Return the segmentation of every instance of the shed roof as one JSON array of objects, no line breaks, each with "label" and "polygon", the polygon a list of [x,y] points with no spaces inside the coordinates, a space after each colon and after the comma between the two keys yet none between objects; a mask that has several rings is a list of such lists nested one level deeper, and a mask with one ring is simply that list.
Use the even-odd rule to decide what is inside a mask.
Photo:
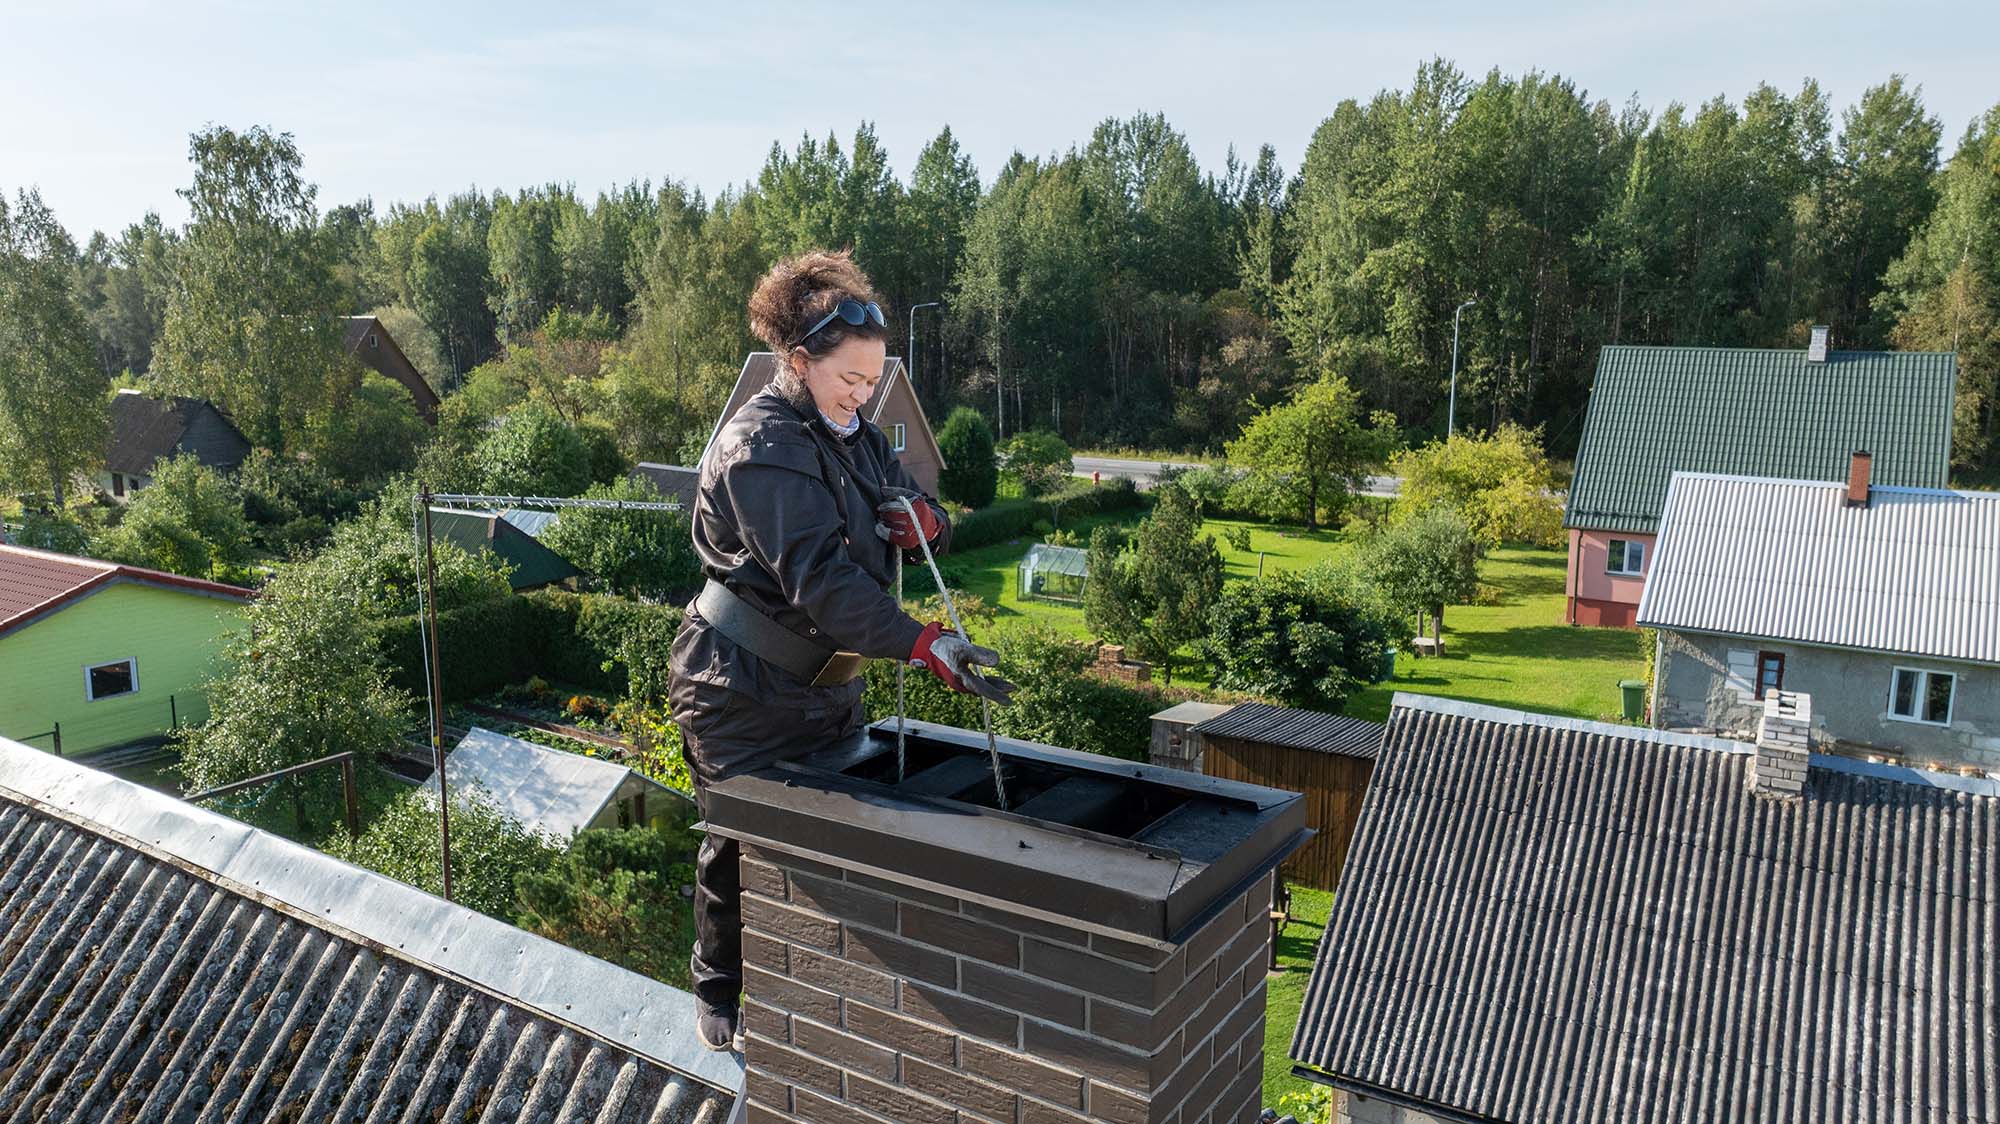
[{"label": "shed roof", "polygon": [[511,566],[510,583],[515,590],[529,589],[560,582],[579,575],[582,571],[498,512],[468,510],[433,506],[431,510],[433,536],[454,543],[469,552],[490,551]]},{"label": "shed roof", "polygon": [[1752,748],[1732,741],[1554,718],[1398,693],[1289,1053],[1349,1088],[1388,1092],[1453,1119],[1634,1124],[1727,1120],[1824,1122],[1991,1121],[2000,1117],[2000,951],[2000,784],[1814,754],[1804,799],[1783,802],[1751,792]]},{"label": "shed roof", "polygon": [[1383,724],[1348,716],[1255,702],[1240,704],[1191,728],[1192,733],[1243,740],[1359,758],[1374,758],[1383,735]]},{"label": "shed roof", "polygon": [[152,397],[127,388],[113,395],[108,405],[109,435],[106,450],[106,470],[128,475],[151,476],[157,461],[180,454],[194,455],[201,464],[224,472],[239,467],[253,446],[219,408],[204,399],[174,396]]},{"label": "shed roof", "polygon": [[1612,346],[1601,349],[1564,526],[1650,533],[1658,524],[1671,474],[1681,470],[1806,479],[1842,479],[1851,451],[1873,452],[1875,479],[1890,486],[1939,487],[1947,485],[1957,369],[1953,353],[1903,352],[1831,352],[1826,362],[1808,362],[1805,350]]},{"label": "shed roof", "polygon": [[741,1084],[741,1061],[702,1049],[692,1033],[692,999],[685,993],[197,806],[0,738],[0,980],[0,1118],[72,1123],[190,1118],[205,1104],[233,1108],[232,1120],[423,1119],[721,1124]]},{"label": "shed roof", "polygon": [[170,573],[7,544],[0,544],[0,637],[110,585],[131,582],[245,602],[254,596],[253,590]]},{"label": "shed roof", "polygon": [[1752,637],[2000,665],[2000,494],[1877,486],[1866,506],[1846,507],[1844,484],[1677,472],[1669,490],[1662,530],[1636,619],[1644,626]]},{"label": "shed roof", "polygon": [[447,777],[455,792],[468,785],[477,785],[498,809],[525,826],[563,841],[588,826],[633,778],[665,793],[665,787],[621,764],[553,748],[474,726],[447,757]]}]

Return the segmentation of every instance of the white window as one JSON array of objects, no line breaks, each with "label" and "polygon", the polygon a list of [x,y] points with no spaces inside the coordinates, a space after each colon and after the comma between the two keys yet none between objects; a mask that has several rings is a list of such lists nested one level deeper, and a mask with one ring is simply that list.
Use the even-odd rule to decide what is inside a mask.
[{"label": "white window", "polygon": [[85,667],[86,701],[95,701],[137,692],[139,686],[135,659],[127,658],[122,660]]},{"label": "white window", "polygon": [[1643,572],[1646,545],[1643,541],[1611,539],[1609,543],[1606,572],[1621,575],[1638,575]]},{"label": "white window", "polygon": [[1947,672],[1899,667],[1893,672],[1889,714],[1893,719],[1939,725],[1950,725],[1955,693],[1955,675]]},{"label": "white window", "polygon": [[899,452],[906,451],[906,423],[892,423],[889,434],[894,451]]}]

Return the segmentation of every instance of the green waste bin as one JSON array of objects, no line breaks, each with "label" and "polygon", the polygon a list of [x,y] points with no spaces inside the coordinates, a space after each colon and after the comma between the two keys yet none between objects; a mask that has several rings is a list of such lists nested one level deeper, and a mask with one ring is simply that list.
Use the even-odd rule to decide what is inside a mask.
[{"label": "green waste bin", "polygon": [[1622,698],[1622,717],[1629,721],[1637,721],[1643,716],[1647,684],[1643,681],[1627,679],[1619,682]]},{"label": "green waste bin", "polygon": [[1387,647],[1382,650],[1378,667],[1376,682],[1382,682],[1392,679],[1395,671],[1396,651],[1393,647]]}]

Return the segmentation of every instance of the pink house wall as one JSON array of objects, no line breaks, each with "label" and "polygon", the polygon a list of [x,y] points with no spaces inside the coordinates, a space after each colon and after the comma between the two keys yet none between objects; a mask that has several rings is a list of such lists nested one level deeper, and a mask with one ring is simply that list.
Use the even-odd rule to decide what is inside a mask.
[{"label": "pink house wall", "polygon": [[1648,533],[1612,532],[1571,528],[1569,532],[1569,552],[1566,590],[1572,623],[1629,625],[1644,588],[1644,575],[1623,576],[1606,573],[1610,541],[1614,538],[1643,543],[1645,547],[1644,570],[1651,571],[1656,535]]}]

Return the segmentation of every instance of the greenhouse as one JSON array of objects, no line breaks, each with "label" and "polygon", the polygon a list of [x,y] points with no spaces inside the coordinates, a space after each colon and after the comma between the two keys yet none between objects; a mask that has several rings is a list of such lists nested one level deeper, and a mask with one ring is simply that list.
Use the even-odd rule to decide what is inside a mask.
[{"label": "greenhouse", "polygon": [[1020,597],[1077,603],[1082,603],[1087,582],[1087,551],[1082,548],[1037,544],[1032,546],[1019,564],[1018,587]]}]

